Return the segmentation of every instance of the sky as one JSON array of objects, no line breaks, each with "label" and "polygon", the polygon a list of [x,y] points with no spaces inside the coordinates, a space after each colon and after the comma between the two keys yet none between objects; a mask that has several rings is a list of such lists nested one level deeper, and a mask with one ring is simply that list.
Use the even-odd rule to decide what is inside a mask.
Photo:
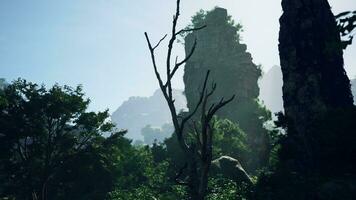
[{"label": "sky", "polygon": [[[153,71],[143,32],[147,31],[154,42],[165,34],[170,32],[171,22],[175,7],[175,0],[37,0],[0,0],[0,78],[4,78],[9,82],[20,77],[49,87],[56,83],[74,86],[79,84],[83,85],[86,96],[92,100],[90,110],[98,111],[109,108],[111,113],[131,96],[150,96],[158,87]],[[265,72],[274,65],[279,65],[278,44],[279,18],[282,12],[280,4],[282,0],[182,0],[181,16],[178,27],[185,27],[190,21],[192,15],[201,9],[209,10],[217,6],[226,8],[235,21],[243,24],[242,42],[246,44],[255,64],[261,64]],[[356,44],[345,50],[345,68],[350,78],[356,77]],[[356,0],[328,0],[335,14],[348,10],[356,10]],[[174,81],[175,88],[184,88],[181,69]],[[157,51],[157,58],[165,57],[167,43],[163,43],[161,49]],[[181,44],[177,44],[174,53],[180,57],[184,57],[183,49]],[[164,67],[163,59],[158,59],[160,66]]]}]

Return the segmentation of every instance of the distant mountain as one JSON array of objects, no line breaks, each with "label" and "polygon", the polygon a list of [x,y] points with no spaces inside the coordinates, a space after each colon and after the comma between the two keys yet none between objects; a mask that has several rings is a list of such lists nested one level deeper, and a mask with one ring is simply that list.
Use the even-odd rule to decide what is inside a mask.
[{"label": "distant mountain", "polygon": [[272,111],[272,113],[283,111],[283,106],[282,91],[283,81],[281,69],[279,66],[273,66],[269,71],[264,74],[263,75],[259,82],[260,92],[260,97],[259,95],[260,100],[262,100],[268,109]]},{"label": "distant mountain", "polygon": [[[116,123],[119,128],[128,129],[127,137],[134,140],[143,140],[143,137],[140,131],[149,124],[153,127],[160,127],[165,124],[171,123],[171,117],[169,109],[163,96],[160,90],[156,90],[152,97],[131,97],[126,101],[112,114],[111,118],[114,123]],[[175,98],[175,104],[178,111],[186,108],[186,100],[182,90],[173,90],[173,94]]]},{"label": "distant mountain", "polygon": [[[260,100],[262,100],[268,109],[272,111],[272,113],[277,113],[275,112],[283,111],[283,101],[282,96],[283,96],[282,92],[283,80],[281,69],[279,66],[273,66],[271,69],[264,74],[263,75],[259,82],[260,92],[260,97],[259,95]],[[352,90],[352,92],[354,96],[354,103],[356,106],[356,78],[351,80]]]},{"label": "distant mountain", "polygon": [[148,125],[141,129],[141,135],[143,135],[144,139],[144,141],[143,139],[144,144],[151,145],[155,142],[164,142],[165,139],[170,137],[174,131],[174,128],[172,123],[168,123],[166,124],[165,124],[160,127],[153,127],[150,125]]}]

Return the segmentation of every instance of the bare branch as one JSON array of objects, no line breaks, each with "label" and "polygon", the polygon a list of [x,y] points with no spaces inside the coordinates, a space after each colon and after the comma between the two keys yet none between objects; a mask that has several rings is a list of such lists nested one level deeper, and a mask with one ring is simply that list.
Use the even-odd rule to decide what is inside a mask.
[{"label": "bare branch", "polygon": [[[176,0],[177,3],[176,12],[173,18],[171,37],[168,43],[168,48],[166,60],[166,81],[164,85],[162,79],[157,67],[154,50],[156,49],[167,36],[166,35],[153,47],[146,32],[145,35],[150,52],[155,74],[162,92],[166,100],[169,107],[177,138],[179,144],[186,157],[192,159],[187,159],[187,163],[179,170],[174,179],[178,184],[191,187],[196,182],[192,182],[194,178],[199,178],[199,182],[197,188],[200,190],[197,192],[205,191],[207,187],[208,174],[212,156],[212,130],[210,121],[215,113],[221,108],[233,100],[234,96],[226,101],[222,98],[219,103],[211,105],[208,112],[206,113],[206,108],[208,100],[216,90],[216,84],[214,83],[211,90],[207,89],[207,83],[209,79],[210,70],[207,71],[200,93],[198,101],[193,109],[184,116],[177,114],[172,93],[172,83],[171,81],[178,69],[190,59],[196,50],[197,42],[196,37],[190,51],[182,61],[178,62],[178,56],[175,60],[174,67],[171,66],[171,60],[173,48],[178,35],[188,32],[195,31],[205,28],[206,26],[195,28],[189,28],[176,31],[178,19],[180,14],[180,0]],[[197,112],[198,108],[202,108],[201,119],[201,124],[198,128],[193,120],[194,129],[193,134],[195,137],[196,142],[187,144],[188,141],[186,135],[185,126]],[[187,176],[182,180],[178,180],[186,168],[189,168]],[[198,159],[202,166],[202,170],[197,165]],[[201,196],[204,198],[206,194],[203,192]]]},{"label": "bare branch", "polygon": [[165,86],[164,87],[163,82],[160,75],[158,71],[155,57],[154,52],[154,48],[152,46],[148,36],[147,32],[143,33],[145,34],[146,39],[150,52],[153,65],[156,77],[159,83],[159,85],[165,97],[167,96]]},{"label": "bare branch", "polygon": [[[208,93],[206,98],[208,99],[212,94],[213,96],[213,94],[215,91],[217,87],[217,85],[218,84],[214,83],[212,84],[212,88],[210,92]],[[213,102],[208,111],[208,113],[214,108],[215,104]]]},{"label": "bare branch", "polygon": [[211,91],[207,94],[207,98],[209,98],[215,91],[217,87],[217,85],[218,84],[214,83],[213,82]]},{"label": "bare branch", "polygon": [[[175,73],[179,68],[182,65],[188,61],[194,53],[196,48],[197,42],[197,40],[196,37],[191,50],[187,56],[181,62],[177,62],[177,58],[175,64],[175,65],[172,71],[169,76],[169,79],[172,79]],[[205,25],[197,28],[185,29],[183,29],[181,30],[176,33],[175,32],[175,37],[176,36],[182,33],[187,32],[195,31],[200,30],[206,27]]]},{"label": "bare branch", "polygon": [[214,114],[220,109],[232,101],[234,101],[232,100],[236,97],[235,96],[234,94],[232,97],[227,100],[224,100],[224,98],[221,98],[220,102],[215,106],[210,109],[210,113],[209,111],[207,115],[207,120],[210,121]]},{"label": "bare branch", "polygon": [[199,148],[201,148],[202,144],[201,143],[200,134],[199,136],[200,131],[198,129],[197,125],[195,121],[194,120],[191,124],[191,128],[194,136],[195,136],[196,142],[197,143]]},{"label": "bare branch", "polygon": [[190,52],[181,62],[177,62],[177,59],[175,65],[172,71],[169,76],[169,79],[167,81],[172,79],[174,75],[181,65],[182,65],[188,61],[191,57],[195,51],[197,43],[197,40],[195,39],[194,43]]},{"label": "bare branch", "polygon": [[215,106],[215,102],[214,104],[213,102],[208,110],[208,113],[210,113]]},{"label": "bare branch", "polygon": [[186,117],[182,120],[181,126],[181,130],[183,131],[185,123],[193,117],[193,116],[197,111],[203,100],[205,95],[203,94],[205,94],[207,82],[209,78],[210,72],[210,70],[208,70],[206,74],[202,90],[201,91],[199,100],[192,112]]},{"label": "bare branch", "polygon": [[178,56],[176,56],[175,63],[176,66],[178,62]]},{"label": "bare branch", "polygon": [[187,32],[197,31],[207,27],[208,26],[204,25],[203,26],[195,28],[182,29],[176,33],[176,35],[180,35],[181,34]]},{"label": "bare branch", "polygon": [[172,29],[172,35],[168,45],[168,49],[167,56],[166,65],[167,81],[166,85],[168,89],[168,95],[169,99],[172,99],[172,89],[171,82],[167,80],[170,80],[171,68],[171,59],[173,47],[173,45],[176,39],[176,29],[177,23],[180,13],[180,0],[177,0],[176,8],[176,12],[173,18]]},{"label": "bare branch", "polygon": [[167,33],[165,36],[161,38],[157,44],[153,47],[153,50],[155,50],[160,44],[167,36]]}]

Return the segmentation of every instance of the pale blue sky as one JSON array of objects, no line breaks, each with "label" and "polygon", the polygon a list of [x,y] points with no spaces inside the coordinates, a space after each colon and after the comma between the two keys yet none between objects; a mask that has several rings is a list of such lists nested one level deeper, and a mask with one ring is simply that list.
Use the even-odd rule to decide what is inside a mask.
[{"label": "pale blue sky", "polygon": [[[108,107],[112,113],[128,96],[149,96],[158,87],[153,73],[148,52],[144,38],[143,32],[148,31],[154,41],[164,34],[169,32],[171,23],[175,0],[29,0],[0,0],[0,76],[10,81],[20,77],[39,83],[44,83],[49,86],[57,82],[74,86],[78,84],[82,84],[86,93],[92,100],[91,110],[102,110]],[[247,44],[256,64],[262,64],[264,70],[268,70],[271,66],[279,64],[277,44],[279,27],[278,19],[281,14],[280,0],[182,0],[182,15],[180,23],[181,27],[187,25],[191,16],[200,9],[210,9],[217,5],[226,8],[236,21],[242,23],[244,30],[242,34],[243,42]],[[347,73],[353,78],[356,74],[356,60],[351,58],[356,56],[356,44],[346,50],[345,60]],[[329,0],[335,13],[347,10],[356,10],[356,0]],[[183,88],[181,77],[181,72],[175,81],[176,88]],[[180,57],[184,56],[180,46],[176,52]],[[164,56],[165,44],[157,54]]]}]

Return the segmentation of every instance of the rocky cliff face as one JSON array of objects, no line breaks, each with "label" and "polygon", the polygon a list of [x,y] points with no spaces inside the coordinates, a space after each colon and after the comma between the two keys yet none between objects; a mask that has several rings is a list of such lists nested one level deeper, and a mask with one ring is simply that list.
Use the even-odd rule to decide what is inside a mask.
[{"label": "rocky cliff face", "polygon": [[[167,123],[171,123],[171,116],[167,105],[163,96],[162,95],[160,90],[156,90],[152,97],[131,97],[126,101],[112,114],[111,118],[114,123],[116,123],[119,128],[126,129],[128,130],[127,137],[131,139],[138,140],[143,140],[143,137],[141,133],[141,130],[148,125],[155,127],[160,127]],[[174,90],[173,93],[175,97],[175,104],[178,111],[186,108],[186,101],[182,91],[180,90]]]},{"label": "rocky cliff face", "polygon": [[334,16],[331,11],[327,0],[283,0],[282,5],[284,13],[280,19],[280,28],[279,43],[280,58],[283,75],[283,93],[284,107],[286,116],[290,121],[290,134],[293,132],[302,136],[306,135],[315,117],[325,112],[330,108],[345,107],[353,105],[353,101],[350,89],[350,82],[343,67],[344,63],[343,58],[343,52]]},{"label": "rocky cliff face", "polygon": [[239,31],[241,27],[230,20],[226,9],[220,8],[216,8],[213,10],[193,17],[193,24],[196,28],[202,25],[208,25],[203,30],[187,35],[185,39],[185,46],[186,54],[190,54],[189,53],[196,37],[197,40],[197,48],[190,60],[186,64],[184,74],[185,91],[188,107],[191,111],[195,106],[198,100],[201,87],[206,74],[207,70],[211,71],[210,76],[209,89],[213,82],[217,83],[217,88],[214,94],[211,98],[209,104],[219,102],[222,97],[229,98],[233,95],[236,95],[236,99],[216,114],[222,118],[226,118],[238,124],[248,135],[248,139],[254,154],[250,157],[255,159],[251,163],[251,167],[263,166],[266,160],[268,149],[267,132],[263,127],[264,120],[270,116],[260,107],[257,101],[259,93],[258,80],[261,75],[261,69],[253,63],[251,54],[246,51],[246,45],[240,43]]},{"label": "rocky cliff face", "polygon": [[[282,93],[283,79],[281,70],[280,66],[273,66],[272,68],[263,74],[259,82],[260,91],[260,95],[259,98],[269,110],[273,113],[279,112],[284,110],[283,105]],[[352,79],[354,80],[351,80],[351,86],[352,93],[354,97],[354,105],[356,105],[356,79]]]},{"label": "rocky cliff face", "polygon": [[[283,105],[282,93],[283,79],[281,70],[280,66],[274,66],[269,70],[263,74],[259,82],[260,91],[260,95],[259,98],[269,110],[273,113],[279,112],[284,110]],[[356,79],[354,79],[350,81],[351,83],[351,87],[352,93],[354,97],[354,105],[356,105]]]},{"label": "rocky cliff face", "polygon": [[271,176],[261,177],[257,187],[262,190],[255,192],[259,199],[270,200],[288,199],[292,200],[311,199],[323,200],[338,199],[353,199],[355,188],[349,186],[354,185],[355,163],[356,142],[355,135],[356,108],[353,104],[353,99],[350,88],[350,82],[343,67],[343,51],[334,16],[331,11],[327,0],[282,0],[283,14],[280,20],[279,48],[281,65],[283,76],[283,96],[285,115],[280,121],[286,128],[287,135],[280,140],[279,161]]}]

